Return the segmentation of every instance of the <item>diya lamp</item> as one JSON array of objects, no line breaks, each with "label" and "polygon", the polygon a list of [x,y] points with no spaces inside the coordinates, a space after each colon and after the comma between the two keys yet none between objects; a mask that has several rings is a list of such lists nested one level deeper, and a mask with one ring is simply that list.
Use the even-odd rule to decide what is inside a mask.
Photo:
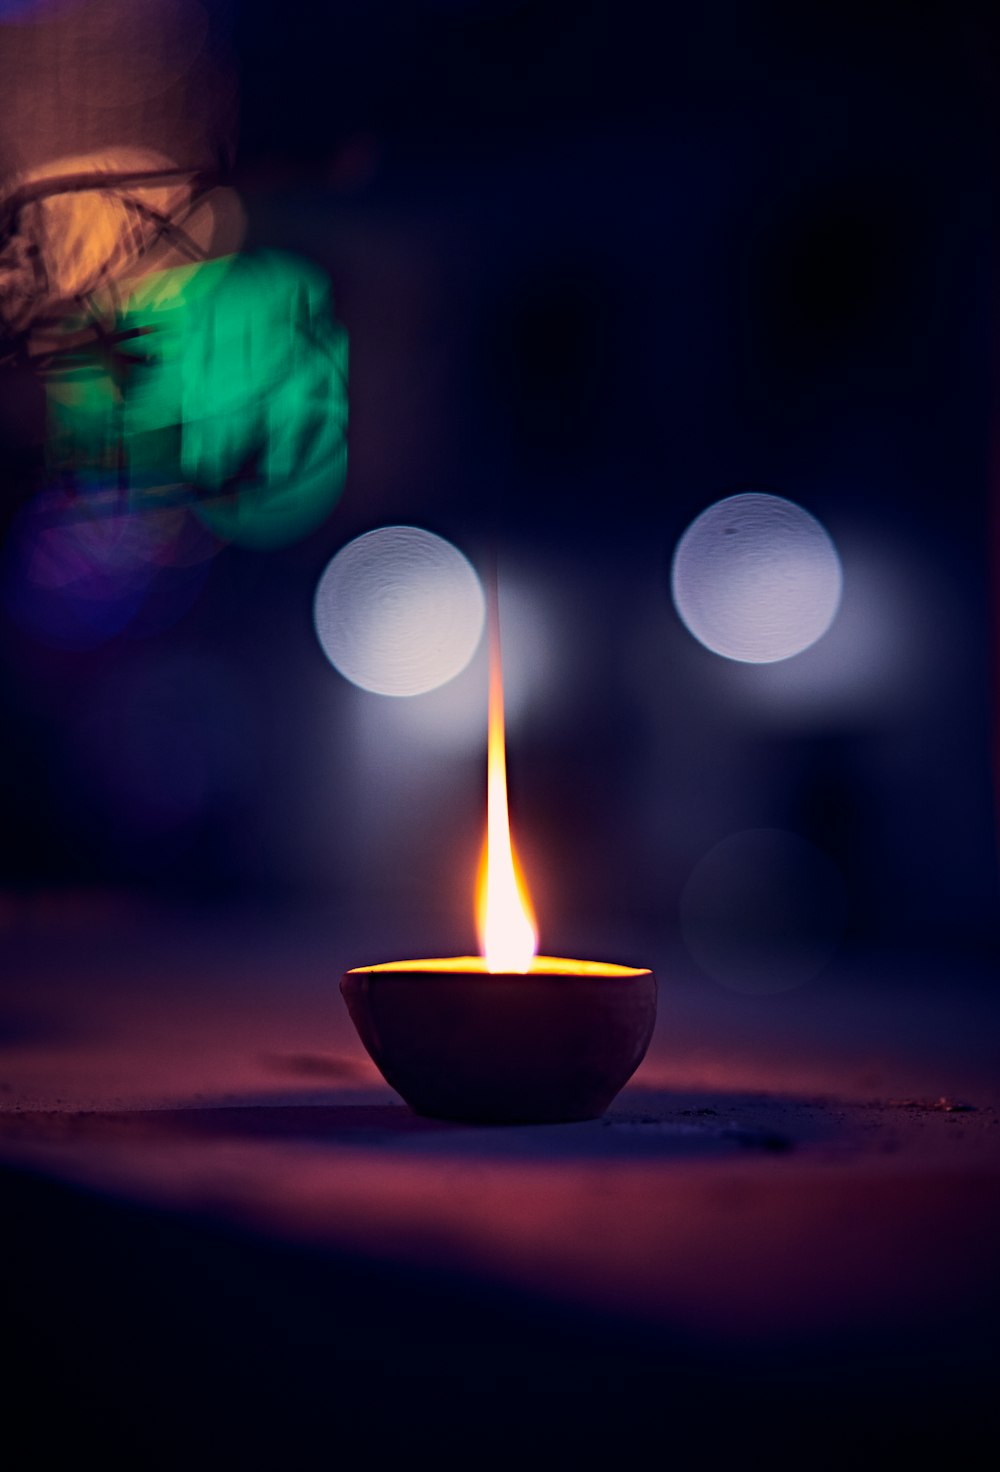
[{"label": "diya lamp", "polygon": [[487,832],[477,881],[477,919],[482,955],[396,962],[352,969],[341,978],[341,990],[361,1041],[386,1080],[418,1114],[442,1119],[488,1123],[550,1123],[591,1119],[601,1116],[644,1058],[656,1019],[656,982],[649,969],[536,955],[537,931],[524,877],[511,842],[507,798],[503,697],[496,592],[491,592]]}]

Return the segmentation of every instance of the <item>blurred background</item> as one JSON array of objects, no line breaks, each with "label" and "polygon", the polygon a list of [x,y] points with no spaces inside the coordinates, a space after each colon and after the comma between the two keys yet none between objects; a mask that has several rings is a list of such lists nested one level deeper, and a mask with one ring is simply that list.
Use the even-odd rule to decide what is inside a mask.
[{"label": "blurred background", "polygon": [[[681,955],[710,984],[763,993],[811,983],[833,955],[944,956],[988,978],[996,937],[991,499],[995,26],[968,7],[720,2],[656,16],[628,3],[350,3],[293,8],[273,0],[1,0],[0,313],[2,796],[0,923],[11,937],[165,912],[314,914],[337,930],[341,966],[475,949],[471,890],[485,816],[485,664],[478,579],[497,558],[507,684],[511,814],[547,952],[646,964]],[[786,517],[745,526],[760,577],[726,561],[729,505],[681,563],[681,537],[710,506],[750,493],[739,508]],[[763,617],[757,653],[732,658],[694,636],[678,578],[708,621]],[[444,640],[418,694],[381,694]],[[399,525],[432,534],[415,542],[356,538]]]}]

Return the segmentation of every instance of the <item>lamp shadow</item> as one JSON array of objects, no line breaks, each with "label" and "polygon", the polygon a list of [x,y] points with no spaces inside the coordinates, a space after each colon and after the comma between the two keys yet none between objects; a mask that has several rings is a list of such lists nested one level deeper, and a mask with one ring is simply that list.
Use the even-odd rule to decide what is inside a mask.
[{"label": "lamp shadow", "polygon": [[559,1124],[480,1124],[422,1118],[402,1103],[356,1101],[332,1102],[254,1101],[235,1105],[232,1101],[153,1110],[76,1112],[39,1111],[0,1115],[0,1140],[42,1144],[133,1143],[171,1140],[172,1144],[237,1141],[265,1144],[290,1141],[321,1147],[454,1156],[552,1159],[641,1156],[690,1158],[756,1152],[774,1156],[811,1144],[829,1142],[844,1134],[843,1110],[832,1101],[747,1093],[693,1093],[633,1088],[618,1099],[606,1115],[594,1120]]}]

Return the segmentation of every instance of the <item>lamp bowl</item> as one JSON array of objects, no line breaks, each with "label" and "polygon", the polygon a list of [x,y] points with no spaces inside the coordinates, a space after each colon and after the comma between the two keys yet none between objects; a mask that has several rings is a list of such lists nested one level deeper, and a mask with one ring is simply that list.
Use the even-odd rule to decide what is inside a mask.
[{"label": "lamp bowl", "polygon": [[486,1123],[549,1123],[599,1118],[636,1070],[646,1053],[656,1017],[656,981],[651,971],[562,961],[558,972],[486,973],[481,964],[464,969],[452,962],[403,963],[348,971],[339,984],[350,1015],[365,1048],[385,1078],[417,1114],[442,1119]]}]

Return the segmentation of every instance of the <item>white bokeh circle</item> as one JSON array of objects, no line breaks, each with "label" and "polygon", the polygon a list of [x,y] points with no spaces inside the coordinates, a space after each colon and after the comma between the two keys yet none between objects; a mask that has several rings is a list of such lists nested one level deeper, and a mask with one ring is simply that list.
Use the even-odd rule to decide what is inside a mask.
[{"label": "white bokeh circle", "polygon": [[353,540],[333,557],[319,580],[314,601],[314,627],[327,658],[343,676],[362,689],[387,696],[415,696],[435,689],[458,675],[470,661],[480,641],[485,621],[485,600],[480,580],[466,557],[450,541],[413,526],[391,526],[373,530]]},{"label": "white bokeh circle", "polygon": [[751,492],[730,496],[710,506],[691,523],[677,545],[671,569],[671,590],[677,611],[689,631],[709,650],[731,659],[751,663],[770,663],[796,655],[817,641],[831,625],[839,605],[842,587],[841,562],[830,536],[816,518],[795,503],[775,495]]}]

